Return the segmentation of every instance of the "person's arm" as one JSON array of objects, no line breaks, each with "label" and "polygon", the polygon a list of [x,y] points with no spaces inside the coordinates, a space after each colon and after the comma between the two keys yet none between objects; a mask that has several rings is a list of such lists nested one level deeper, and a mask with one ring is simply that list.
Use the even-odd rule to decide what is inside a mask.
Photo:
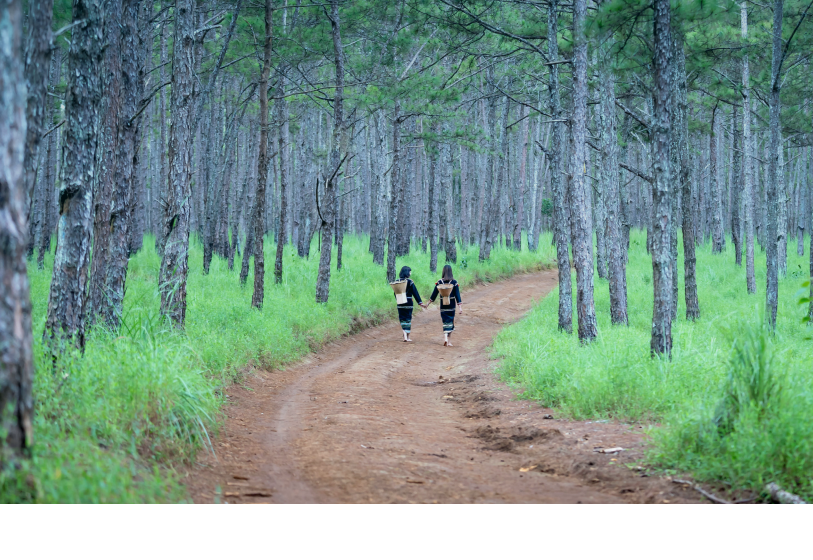
[{"label": "person's arm", "polygon": [[460,293],[459,284],[456,284],[454,290],[455,300],[457,303],[458,308],[461,314],[462,314],[462,301]]},{"label": "person's arm", "polygon": [[422,300],[417,289],[416,283],[412,282],[411,281],[411,286],[410,286],[413,298],[416,300],[419,305],[422,305]]},{"label": "person's arm", "polygon": [[437,285],[435,285],[434,289],[430,298],[428,302],[429,304],[433,303],[436,299],[438,295],[439,292],[438,291]]}]

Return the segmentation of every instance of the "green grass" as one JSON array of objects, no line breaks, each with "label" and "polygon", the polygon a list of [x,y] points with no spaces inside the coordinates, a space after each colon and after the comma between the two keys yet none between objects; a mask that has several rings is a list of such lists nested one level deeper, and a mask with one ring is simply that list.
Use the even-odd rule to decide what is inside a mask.
[{"label": "green grass", "polygon": [[[239,269],[229,272],[225,261],[215,256],[209,276],[202,276],[202,249],[198,242],[191,247],[186,331],[181,333],[169,331],[158,314],[157,274],[161,262],[148,235],[141,251],[130,260],[122,332],[113,334],[97,328],[90,334],[84,356],[67,349],[54,365],[46,356],[41,342],[51,276],[52,255],[47,255],[45,271],[29,266],[34,313],[35,393],[34,444],[31,457],[19,470],[0,472],[0,502],[173,502],[187,499],[178,474],[209,442],[222,419],[223,388],[239,380],[248,366],[277,369],[351,330],[395,317],[394,299],[383,268],[373,264],[367,238],[345,237],[342,271],[335,271],[335,249],[328,304],[315,304],[315,281],[319,258],[315,242],[309,261],[297,258],[293,247],[285,247],[284,282],[274,286],[272,273],[266,273],[265,303],[261,312],[250,307],[254,272],[243,289],[239,283]],[[538,254],[495,248],[488,263],[478,263],[476,246],[459,252],[455,274],[464,289],[477,281],[492,281],[551,263],[553,255],[548,234],[541,240]],[[408,263],[420,291],[427,294],[436,277],[428,271],[429,254],[416,252],[398,260],[398,267]],[[266,242],[266,262],[273,262],[275,246]]]},{"label": "green grass", "polygon": [[599,337],[592,345],[581,346],[575,336],[557,332],[558,293],[552,293],[522,321],[503,330],[494,343],[494,355],[503,359],[498,370],[504,379],[525,388],[525,396],[557,408],[571,418],[611,418],[660,423],[651,432],[654,444],[648,460],[663,468],[692,472],[698,479],[724,481],[735,487],[761,490],[765,482],[776,481],[787,489],[813,498],[813,347],[810,342],[811,330],[801,322],[806,310],[798,304],[800,286],[807,279],[808,257],[797,257],[794,241],[788,251],[788,276],[780,280],[780,298],[776,334],[766,333],[762,326],[765,297],[765,255],[757,248],[756,269],[757,294],[747,295],[744,268],[736,267],[730,239],[725,253],[712,256],[709,245],[698,248],[697,277],[701,316],[695,323],[685,321],[682,257],[678,265],[681,288],[677,322],[673,324],[673,360],[651,359],[649,353],[653,301],[651,258],[645,253],[645,233],[633,232],[628,270],[629,327],[610,325],[608,281],[597,279],[595,292]]}]

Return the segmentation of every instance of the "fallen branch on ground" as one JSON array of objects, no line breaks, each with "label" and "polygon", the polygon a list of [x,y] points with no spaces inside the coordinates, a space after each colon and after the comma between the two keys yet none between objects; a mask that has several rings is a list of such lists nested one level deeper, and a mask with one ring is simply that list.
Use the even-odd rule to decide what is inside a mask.
[{"label": "fallen branch on ground", "polygon": [[776,501],[783,504],[804,504],[808,503],[798,496],[784,490],[777,484],[772,482],[765,486],[765,491],[770,494],[771,498]]},{"label": "fallen branch on ground", "polygon": [[680,479],[673,479],[672,482],[678,484],[682,484],[687,485],[691,488],[698,492],[711,501],[715,503],[722,504],[732,504],[732,502],[727,501],[716,496],[704,490],[698,486],[688,481]]}]

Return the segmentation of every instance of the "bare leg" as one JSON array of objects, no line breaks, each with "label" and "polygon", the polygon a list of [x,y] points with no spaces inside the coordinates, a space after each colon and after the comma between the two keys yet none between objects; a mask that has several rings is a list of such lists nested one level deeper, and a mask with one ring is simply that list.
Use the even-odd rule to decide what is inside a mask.
[{"label": "bare leg", "polygon": [[448,333],[446,333],[446,345],[450,347],[452,347],[453,346],[450,338],[452,333],[450,332]]}]

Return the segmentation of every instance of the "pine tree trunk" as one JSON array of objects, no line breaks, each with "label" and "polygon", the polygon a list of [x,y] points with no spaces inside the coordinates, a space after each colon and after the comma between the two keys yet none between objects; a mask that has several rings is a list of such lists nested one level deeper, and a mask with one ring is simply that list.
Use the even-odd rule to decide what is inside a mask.
[{"label": "pine tree trunk", "polygon": [[[696,276],[696,246],[694,240],[696,235],[692,191],[692,183],[690,179],[691,166],[688,143],[688,107],[684,44],[682,33],[676,42],[675,55],[676,74],[678,83],[675,91],[678,98],[675,106],[677,113],[674,117],[674,124],[673,135],[677,136],[676,146],[679,152],[677,159],[680,172],[672,175],[677,178],[676,187],[682,190],[683,213],[682,218],[682,226],[684,261],[684,292],[687,320],[696,320],[700,315]],[[676,267],[672,274],[677,275]],[[678,220],[676,215],[673,220]]]},{"label": "pine tree trunk", "polygon": [[288,181],[288,133],[287,129],[288,113],[287,102],[284,96],[284,76],[280,73],[279,99],[274,103],[277,111],[277,124],[279,128],[278,141],[278,151],[280,166],[280,206],[279,210],[280,228],[280,234],[277,239],[275,265],[274,272],[275,284],[282,283],[283,265],[283,254],[286,241],[286,229],[288,206],[288,192],[289,188]]},{"label": "pine tree trunk", "polygon": [[628,324],[626,276],[626,262],[621,234],[621,218],[620,214],[618,150],[615,99],[615,79],[609,58],[613,47],[613,41],[611,35],[604,37],[602,48],[603,54],[599,69],[601,140],[601,174],[606,212],[606,220],[597,224],[597,229],[601,228],[605,229],[610,300],[610,312],[612,324]]},{"label": "pine tree trunk", "polygon": [[741,182],[742,177],[741,160],[742,162],[741,143],[739,124],[738,107],[733,107],[732,122],[733,135],[732,144],[732,186],[731,191],[732,199],[731,203],[732,209],[731,221],[732,239],[734,245],[735,257],[735,264],[742,267],[742,225],[741,221],[742,191],[743,186]]},{"label": "pine tree trunk", "polygon": [[104,57],[105,2],[101,0],[74,0],[72,18],[75,25],[72,30],[68,64],[68,84],[64,103],[66,124],[62,148],[59,205],[60,212],[57,247],[50,290],[45,330],[46,336],[72,338],[80,349],[84,348],[84,316],[86,309],[86,290],[91,247],[93,181],[96,175],[96,160],[102,92],[101,67]]},{"label": "pine tree trunk", "polygon": [[[160,173],[157,185],[153,186],[154,192],[154,206],[156,219],[154,223],[158,226],[154,229],[156,253],[162,256],[164,247],[166,241],[163,237],[163,226],[166,218],[164,205],[168,191],[168,176],[169,170],[167,162],[167,124],[166,101],[166,91],[163,87],[159,93],[159,135]],[[162,85],[166,80],[167,44],[167,23],[162,23],[160,37],[160,61],[159,80]]]},{"label": "pine tree trunk", "polygon": [[394,108],[392,153],[393,157],[390,175],[391,181],[390,203],[387,246],[387,278],[390,283],[396,280],[396,267],[397,231],[399,208],[399,192],[401,188],[401,164],[400,133],[402,118],[400,111],[400,102],[396,99]]},{"label": "pine tree trunk", "polygon": [[[750,71],[748,54],[746,49],[743,54],[742,65],[743,128],[743,149],[744,153],[743,164],[743,186],[745,215],[744,219],[747,291],[750,295],[756,292],[754,253],[754,224],[755,216],[754,205],[755,197],[753,175],[753,157],[754,151],[751,130],[750,88]],[[741,2],[741,33],[744,43],[747,39],[748,30],[747,17],[747,2]]]},{"label": "pine tree trunk", "polygon": [[719,135],[721,115],[718,115],[718,108],[716,105],[712,113],[711,132],[709,150],[709,173],[711,184],[710,188],[712,196],[711,218],[712,240],[712,253],[716,254],[722,252],[723,246],[723,234],[722,188],[718,167],[719,143]]},{"label": "pine tree trunk", "polygon": [[[27,86],[26,121],[27,125],[24,160],[24,175],[26,199],[25,211],[31,215],[32,233],[41,220],[40,211],[42,206],[33,200],[35,186],[37,182],[37,165],[39,158],[39,148],[42,137],[46,131],[47,93],[52,36],[51,25],[53,10],[53,0],[40,0],[29,3],[28,26],[25,43],[25,66],[24,73]],[[28,235],[28,256],[33,254],[35,236]]]},{"label": "pine tree trunk", "polygon": [[810,187],[810,156],[811,148],[808,146],[805,150],[807,159],[806,163],[802,165],[802,178],[799,187],[799,203],[797,221],[797,256],[804,256],[804,233],[806,229],[806,222],[808,218],[808,202]]},{"label": "pine tree trunk", "polygon": [[[269,142],[268,135],[269,131],[268,84],[271,70],[273,19],[273,11],[272,0],[266,0],[264,14],[265,33],[262,72],[259,85],[260,125],[259,147],[256,182],[254,215],[252,220],[253,234],[253,244],[246,247],[252,247],[254,258],[254,280],[252,300],[252,306],[258,309],[262,308],[264,297],[264,236],[266,229],[266,187],[268,180],[269,156],[268,152]],[[244,258],[244,267],[246,262]]]},{"label": "pine tree trunk", "polygon": [[[38,214],[40,219],[36,233],[38,244],[37,266],[41,271],[44,267],[44,254],[50,251],[53,218],[52,217],[55,181],[57,153],[59,146],[59,130],[53,130],[47,138],[47,145],[44,163],[45,169],[39,203],[41,208]],[[52,90],[59,84],[61,73],[61,49],[57,48],[52,53],[50,81]],[[49,103],[49,128],[58,125],[60,113],[60,100],[55,98]]]},{"label": "pine tree trunk", "polygon": [[120,327],[123,311],[123,303],[128,262],[130,254],[130,229],[132,225],[132,215],[130,211],[137,178],[137,143],[140,121],[136,116],[138,105],[143,95],[143,65],[138,32],[140,0],[124,0],[120,25],[121,79],[122,101],[118,131],[118,151],[109,227],[110,233],[110,243],[106,281],[107,303],[102,309],[102,314],[107,324],[116,331]]},{"label": "pine tree trunk", "polygon": [[460,241],[465,251],[469,243],[470,235],[470,225],[471,189],[469,171],[469,151],[462,146],[459,146],[460,154],[461,170],[460,174],[461,194],[461,208]]},{"label": "pine tree trunk", "polygon": [[[0,299],[0,400],[0,469],[17,465],[32,444],[33,428],[33,397],[32,392],[34,365],[32,350],[32,309],[29,294],[26,259],[28,204],[24,172],[24,159],[27,152],[26,123],[26,84],[24,80],[24,64],[20,58],[22,38],[22,2],[14,0],[1,0],[0,5],[0,81],[0,199],[0,283],[3,295]],[[75,40],[81,42],[81,32]]]},{"label": "pine tree trunk", "polygon": [[164,246],[159,276],[159,289],[161,293],[161,314],[170,319],[176,327],[183,328],[185,323],[190,223],[192,137],[195,117],[193,91],[195,60],[195,4],[193,0],[175,0],[175,19],[171,93],[170,98],[171,123],[169,132],[168,179],[163,216],[162,235]]},{"label": "pine tree trunk", "polygon": [[376,220],[378,225],[377,229],[371,232],[374,240],[373,253],[373,260],[375,264],[384,266],[385,232],[387,228],[387,212],[389,199],[388,195],[387,178],[384,174],[386,162],[386,142],[385,123],[380,111],[375,111],[373,115],[375,147],[375,171],[373,175],[376,186],[377,200],[375,205],[377,216]]},{"label": "pine tree trunk", "polygon": [[480,242],[479,261],[488,260],[493,243],[492,226],[492,217],[495,211],[493,206],[499,202],[494,199],[494,157],[497,147],[495,131],[496,121],[496,102],[493,66],[489,66],[487,77],[487,93],[488,97],[487,108],[486,128],[488,135],[488,153],[484,156],[486,160],[484,191],[482,198],[482,214],[480,224]]},{"label": "pine tree trunk", "polygon": [[106,4],[108,24],[105,30],[105,42],[112,48],[106,48],[104,63],[102,67],[104,96],[102,100],[101,143],[101,155],[98,161],[98,176],[94,184],[93,205],[93,246],[88,298],[87,327],[91,326],[106,307],[109,296],[106,292],[106,284],[110,245],[110,221],[111,203],[117,179],[116,168],[118,162],[119,124],[122,107],[122,58],[120,50],[121,36],[122,0],[108,0]]},{"label": "pine tree trunk", "polygon": [[521,124],[520,129],[519,143],[521,147],[519,151],[519,180],[513,183],[512,203],[513,241],[513,249],[517,251],[521,251],[522,243],[522,229],[524,214],[524,193],[526,189],[528,146],[528,108],[523,105],[520,112],[520,118],[524,119]]},{"label": "pine tree trunk", "polygon": [[316,303],[327,303],[329,296],[331,253],[334,231],[335,211],[338,177],[341,172],[340,168],[344,162],[340,153],[344,123],[343,103],[344,87],[344,55],[341,40],[338,0],[331,0],[331,13],[329,17],[331,23],[336,81],[333,104],[334,115],[330,160],[321,211],[322,217],[321,250],[316,288]]},{"label": "pine tree trunk", "polygon": [[776,171],[778,200],[777,201],[777,264],[779,276],[785,277],[787,273],[787,253],[788,211],[788,203],[789,199],[787,191],[787,183],[785,173],[785,164],[782,135],[780,129],[779,136],[777,162],[777,173]]},{"label": "pine tree trunk", "polygon": [[[441,218],[443,241],[446,262],[456,264],[457,260],[457,255],[454,231],[454,214],[449,204],[453,204],[453,176],[452,178],[453,164],[451,154],[451,147],[448,142],[444,142],[441,146],[441,156],[442,160],[441,177],[441,210],[443,214]],[[448,125],[445,125],[446,129],[446,137],[449,134]]]},{"label": "pine tree trunk", "polygon": [[509,117],[511,105],[510,99],[506,96],[504,102],[502,114],[499,126],[499,148],[494,197],[489,218],[490,223],[489,236],[491,247],[499,246],[502,234],[505,233],[505,228],[507,183],[509,179],[508,163],[509,159],[509,136],[506,128],[509,123]]},{"label": "pine tree trunk", "polygon": [[672,342],[671,326],[672,320],[672,285],[673,263],[670,257],[670,232],[673,189],[671,184],[669,148],[671,137],[671,95],[672,63],[671,14],[669,0],[656,0],[654,6],[654,44],[655,100],[653,126],[654,159],[653,164],[654,181],[652,186],[653,208],[652,228],[653,232],[652,252],[654,299],[651,345],[651,355],[671,356]]},{"label": "pine tree trunk", "polygon": [[217,119],[214,113],[217,107],[215,99],[211,98],[211,108],[207,112],[205,127],[206,144],[203,165],[203,182],[202,187],[204,195],[204,218],[205,222],[203,240],[203,273],[208,275],[214,250],[215,222],[215,213],[216,209],[214,179],[212,171],[213,149],[217,132]]},{"label": "pine tree trunk", "polygon": [[585,170],[586,165],[587,85],[587,41],[585,35],[586,0],[574,0],[574,49],[573,56],[574,94],[572,126],[573,152],[571,205],[572,211],[573,256],[577,277],[577,307],[579,340],[583,343],[591,342],[597,335],[597,328],[593,292],[592,220],[590,198]]},{"label": "pine tree trunk", "polygon": [[778,215],[779,197],[782,193],[779,188],[780,178],[779,156],[781,147],[780,136],[780,92],[781,88],[780,71],[782,63],[782,34],[783,0],[774,0],[773,17],[772,66],[771,73],[769,107],[770,144],[768,152],[768,177],[766,182],[767,212],[766,245],[767,277],[766,300],[770,325],[775,328],[778,302],[778,244],[780,240],[778,230]]},{"label": "pine tree trunk", "polygon": [[[556,244],[559,287],[558,328],[567,333],[572,333],[572,300],[571,275],[569,249],[570,215],[566,189],[562,176],[563,167],[562,163],[565,144],[564,116],[560,100],[559,77],[559,65],[551,65],[549,72],[550,111],[553,117],[552,122],[553,137],[550,151],[551,187],[553,198],[554,240]],[[548,6],[548,55],[551,60],[559,60],[558,41],[558,0],[550,0]]]},{"label": "pine tree trunk", "polygon": [[[429,154],[428,191],[428,233],[430,249],[430,272],[434,274],[437,272],[438,248],[438,240],[437,215],[439,208],[439,203],[436,194],[437,163],[438,153],[438,145],[435,140],[427,145]],[[439,136],[439,127],[436,122],[432,127],[432,134],[435,139]]]}]

